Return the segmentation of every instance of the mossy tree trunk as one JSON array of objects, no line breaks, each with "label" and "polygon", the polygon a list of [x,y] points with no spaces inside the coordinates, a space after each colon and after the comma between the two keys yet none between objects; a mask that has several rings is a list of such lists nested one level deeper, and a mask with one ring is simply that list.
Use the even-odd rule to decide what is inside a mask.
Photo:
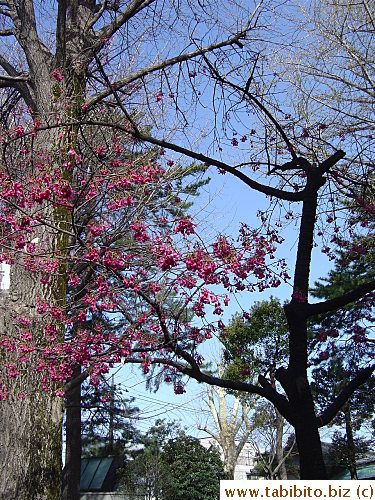
[{"label": "mossy tree trunk", "polygon": [[[56,271],[52,273],[48,284],[43,284],[38,273],[33,274],[25,268],[21,251],[10,268],[10,288],[0,293],[0,318],[1,330],[8,339],[17,338],[21,329],[17,318],[22,318],[31,322],[29,329],[37,349],[26,363],[17,363],[21,374],[16,378],[6,380],[8,398],[0,403],[0,498],[23,500],[53,500],[61,498],[62,471],[62,437],[63,399],[55,394],[59,386],[46,378],[44,389],[41,382],[43,375],[34,370],[42,349],[51,343],[44,332],[45,320],[37,310],[37,302],[46,303],[65,311],[67,291],[67,268],[66,259],[69,243],[66,231],[70,225],[71,213],[64,207],[45,202],[39,213],[49,224],[39,226],[31,237],[44,246],[46,254],[53,258],[58,256],[60,263]],[[36,118],[47,124],[59,112],[56,108],[56,80],[51,76],[56,61],[52,59],[39,39],[36,30],[35,17],[32,2],[25,1],[20,8],[17,38],[24,51],[30,72],[30,83],[27,89],[23,89],[23,96],[32,109]],[[56,168],[63,160],[58,150],[58,129],[39,131],[34,143],[33,155],[40,151],[51,156],[51,169]],[[56,319],[53,323],[57,333],[56,343],[64,342],[65,325]],[[13,363],[18,352],[2,351],[3,363]],[[73,93],[67,96],[68,101],[76,102],[78,96]],[[15,172],[13,177],[17,181],[19,173]],[[69,173],[64,172],[64,177],[68,180]],[[34,215],[32,207],[29,216]],[[26,175],[34,175],[30,170]]]},{"label": "mossy tree trunk", "polygon": [[[61,489],[61,463],[63,400],[55,395],[57,384],[46,382],[50,390],[43,390],[41,383],[41,374],[34,370],[38,353],[31,355],[29,362],[16,364],[21,374],[16,378],[7,380],[8,398],[0,403],[0,471],[1,499],[60,499]],[[37,311],[37,300],[61,306],[64,302],[66,294],[65,277],[65,267],[60,268],[52,278],[50,285],[43,285],[37,276],[25,271],[22,257],[18,255],[15,262],[11,267],[9,289],[0,292],[0,327],[8,339],[19,336],[22,326],[19,322],[19,317],[32,321],[29,330],[37,346],[42,349],[48,345],[48,340],[45,335],[41,316]],[[13,364],[18,352],[2,351],[2,364]],[[55,324],[60,341],[64,335],[63,325]],[[63,245],[58,236],[53,243]],[[43,232],[38,236],[43,237]]]}]

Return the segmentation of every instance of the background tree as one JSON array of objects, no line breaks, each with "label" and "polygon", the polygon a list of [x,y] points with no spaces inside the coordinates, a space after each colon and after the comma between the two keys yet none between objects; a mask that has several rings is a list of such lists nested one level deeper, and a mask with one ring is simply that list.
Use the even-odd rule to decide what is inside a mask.
[{"label": "background tree", "polygon": [[[226,362],[227,375],[234,379],[253,380],[259,375],[265,375],[269,380],[272,387],[276,388],[276,367],[286,362],[288,353],[288,345],[287,341],[288,327],[284,311],[279,301],[271,296],[269,301],[257,302],[246,315],[246,321],[238,316],[233,318],[231,324],[226,330],[222,340],[225,348],[224,355]],[[252,424],[254,428],[263,427],[269,427],[269,434],[276,438],[267,440],[270,447],[268,456],[273,458],[268,467],[275,469],[270,472],[271,478],[277,473],[281,479],[287,479],[287,473],[285,464],[283,447],[284,419],[277,409],[273,409],[263,403],[258,403],[255,409],[255,416]]]},{"label": "background tree", "polygon": [[[200,188],[207,183],[209,179],[200,179],[201,168],[194,164],[184,167],[180,165],[174,167],[173,184],[168,183],[168,189],[163,189],[163,185],[153,186],[153,192],[140,199],[140,204],[135,211],[136,222],[128,225],[122,223],[122,228],[111,241],[112,247],[120,245],[135,249],[138,241],[134,236],[133,229],[137,228],[140,232],[148,224],[165,232],[172,231],[171,221],[179,218],[188,217],[188,211],[192,204],[190,200],[197,196]],[[94,391],[96,398],[92,397],[89,385],[85,385],[83,389],[89,393],[82,392],[79,386],[65,394],[66,417],[66,444],[64,478],[66,478],[63,498],[70,500],[79,495],[80,479],[81,447],[80,442],[82,425],[81,420],[81,407],[86,408],[96,401],[103,411],[103,404],[99,401],[101,397],[98,388]],[[80,280],[79,286],[68,285],[68,306],[73,314],[79,314],[84,306],[84,299],[88,287],[92,287],[101,272],[96,272],[92,269],[87,273],[87,267],[80,264],[76,266],[71,262],[70,270],[71,274]],[[113,314],[107,317],[104,311],[100,309],[96,311],[90,311],[90,318],[85,320],[85,327],[91,332],[104,328],[108,334],[116,335],[121,327],[121,322],[113,321]],[[77,231],[81,240],[86,240],[88,227],[97,223],[97,214],[94,209],[90,211],[85,203],[84,209],[76,218]],[[127,309],[131,310],[133,298],[127,293],[127,289],[119,286],[118,291],[121,296],[121,302],[127,304]],[[127,162],[131,158],[138,161],[145,161],[145,156],[141,153],[135,154],[130,151],[123,151]],[[81,376],[82,368],[80,364],[76,364],[72,373],[71,380],[76,380]],[[165,309],[177,307],[172,297],[167,297],[164,303]],[[91,416],[88,421],[89,434],[93,436],[94,430],[98,423],[93,421]],[[132,190],[128,185],[128,191],[136,200],[139,195],[139,191],[135,186]],[[146,158],[154,159],[158,151],[147,152]],[[178,196],[183,197],[177,204],[172,204],[171,199]],[[87,445],[87,435],[84,439],[83,447]],[[70,328],[69,335],[72,336],[74,330]],[[107,388],[103,387],[104,395],[108,392]],[[95,415],[102,415],[96,413],[93,407],[91,408]],[[146,250],[140,248],[136,251],[141,252]],[[98,441],[98,436],[94,436],[94,441]]]},{"label": "background tree", "polygon": [[355,437],[348,447],[348,435],[344,436],[339,431],[335,431],[333,435],[328,455],[328,459],[333,467],[347,468],[350,471],[351,479],[358,480],[356,460],[365,456],[371,447],[371,443],[362,437]]},{"label": "background tree", "polygon": [[[303,41],[295,37],[293,45],[290,49],[290,60],[285,62],[291,63],[293,57],[295,72],[294,77],[289,80],[299,91],[297,108],[305,114],[306,125],[315,129],[317,123],[325,123],[327,127],[323,133],[331,137],[342,134],[341,140],[350,141],[351,136],[370,145],[372,141],[369,135],[374,127],[374,117],[372,108],[374,83],[374,5],[366,0],[361,0],[355,4],[348,1],[342,2],[336,1],[326,4],[316,1],[307,8],[299,8],[300,19],[295,21],[302,33],[309,32],[310,42],[314,47],[314,51],[310,50]],[[361,155],[371,154],[371,149],[366,148]]]},{"label": "background tree", "polygon": [[[253,471],[261,476],[271,480],[286,479],[293,477],[299,477],[299,469],[294,459],[297,453],[295,437],[291,432],[286,441],[282,443],[282,459],[280,460],[277,454],[279,434],[280,433],[274,407],[270,404],[266,402],[259,402],[255,409],[253,419],[253,423],[255,430],[251,440],[251,444],[254,450],[256,459]],[[283,436],[286,436],[286,426],[284,423]]]},{"label": "background tree", "polygon": [[[334,444],[335,448],[332,450],[331,457],[336,449],[337,455],[337,459],[334,463],[344,465],[349,469],[351,475],[351,479],[358,479],[357,472],[357,461],[360,456],[366,453],[368,446],[365,446],[367,440],[363,439],[363,449],[359,454],[358,438],[356,438],[356,434],[361,428],[365,422],[373,419],[373,400],[372,395],[375,382],[372,376],[345,404],[331,424],[336,425],[345,426],[345,435],[341,436],[337,430],[335,434]],[[333,358],[329,363],[325,363],[326,366],[315,369],[313,373],[314,379],[312,386],[316,394],[317,405],[321,401],[327,398],[327,392],[334,392],[340,390],[340,385],[343,384],[348,377],[349,370],[344,368],[341,360]],[[334,387],[333,391],[327,391],[327,386]],[[342,449],[345,443],[346,450]]]},{"label": "background tree", "polygon": [[[318,405],[324,404],[324,400],[330,397],[328,393],[337,393],[350,375],[352,367],[359,364],[359,359],[367,352],[372,341],[371,336],[374,303],[372,294],[363,300],[347,306],[341,310],[316,319],[314,341],[317,347],[316,367],[313,371],[313,389],[316,393],[316,400]],[[312,292],[313,297],[331,299],[363,283],[374,274],[372,242],[373,238],[373,220],[366,218],[366,213],[360,206],[353,210],[352,220],[366,221],[366,232],[352,233],[350,239],[338,242],[334,266],[327,277],[315,282]],[[346,442],[345,462],[351,474],[351,479],[358,479],[356,468],[356,457],[358,453],[358,448],[355,444],[355,433],[360,430],[364,422],[373,418],[373,393],[374,377],[372,376],[353,395],[344,405],[334,420],[334,424],[345,425],[345,438],[341,439],[339,433],[335,434],[340,457],[343,457],[342,446]],[[338,342],[345,346],[338,356],[337,347]]]},{"label": "background tree", "polygon": [[136,421],[139,416],[139,409],[133,406],[134,398],[126,398],[121,389],[114,384],[113,375],[112,378],[112,383],[107,385],[107,391],[101,390],[100,393],[97,389],[90,387],[86,388],[82,402],[83,412],[84,410],[82,425],[82,448],[83,456],[124,456],[127,452],[127,448],[136,446],[140,439],[140,434],[136,427]]},{"label": "background tree", "polygon": [[141,447],[135,448],[130,456],[134,458],[128,460],[124,468],[120,473],[121,477],[120,486],[121,490],[130,495],[138,495],[151,500],[152,498],[159,499],[163,498],[162,493],[162,452],[163,448],[170,439],[174,439],[182,433],[178,422],[166,422],[158,419],[145,435],[141,436],[140,443]]},{"label": "background tree", "polygon": [[208,500],[219,496],[220,480],[225,478],[225,472],[220,457],[219,452],[213,447],[207,450],[201,445],[197,439],[188,436],[180,435],[178,438],[168,441],[164,448],[161,456],[162,464],[162,498],[170,498],[196,500]]},{"label": "background tree", "polygon": [[[223,461],[227,479],[234,479],[237,461],[240,454],[254,429],[253,423],[250,419],[250,413],[254,404],[254,398],[250,398],[240,394],[235,394],[232,407],[228,407],[228,401],[230,396],[224,388],[211,386],[207,390],[208,399],[207,403],[216,427],[215,432],[209,425],[199,426],[199,429],[209,434],[212,438],[219,446],[223,453]],[[223,367],[220,363],[218,366],[218,375],[223,376],[224,372]]]},{"label": "background tree", "polygon": [[[372,396],[375,380],[372,375],[352,396],[343,406],[332,422],[332,425],[345,425],[345,434],[343,438],[336,430],[335,437],[335,449],[339,458],[333,462],[337,465],[340,462],[348,467],[352,479],[358,479],[356,462],[360,455],[356,435],[366,421],[372,420],[374,416],[373,407],[374,401]],[[338,337],[339,333],[335,326],[340,326],[340,321],[335,322],[333,317],[328,325],[325,321],[320,327],[318,335],[320,347],[319,355],[316,359],[317,366],[312,373],[313,380],[312,385],[317,405],[324,405],[327,400],[340,392],[342,385],[346,383],[351,373],[350,367],[355,361],[352,350],[347,357],[337,357],[334,340]],[[363,454],[366,448],[364,439]],[[346,450],[342,450],[345,442]],[[340,341],[345,342],[342,336]],[[333,449],[330,457],[334,455]],[[360,356],[359,351],[355,355]],[[349,344],[350,339],[346,339]]]},{"label": "background tree", "polygon": [[[277,69],[290,84],[289,88],[292,105],[293,123],[289,125],[291,133],[295,134],[295,140],[301,144],[308,144],[312,155],[319,148],[325,148],[328,144],[345,150],[350,163],[353,167],[330,179],[332,192],[338,189],[354,207],[366,207],[368,220],[373,218],[372,202],[373,196],[373,172],[365,167],[374,160],[374,114],[373,110],[374,92],[374,5],[366,0],[361,0],[355,3],[334,1],[328,4],[313,1],[307,9],[301,4],[293,24],[298,27],[298,36],[296,30],[293,45],[286,48],[283,64]],[[340,214],[340,203],[335,203],[326,214],[326,223],[332,230],[319,229],[327,253],[338,235],[338,228],[341,234],[346,222]],[[306,46],[306,34],[310,43]],[[277,57],[280,62],[280,52]]]}]

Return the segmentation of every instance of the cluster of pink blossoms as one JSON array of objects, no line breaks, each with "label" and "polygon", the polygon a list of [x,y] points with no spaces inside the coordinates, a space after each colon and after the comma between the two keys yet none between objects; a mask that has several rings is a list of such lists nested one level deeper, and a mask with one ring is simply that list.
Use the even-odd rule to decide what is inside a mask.
[{"label": "cluster of pink blossoms", "polygon": [[[46,391],[53,387],[58,395],[63,395],[63,385],[72,376],[72,365],[79,364],[89,371],[92,385],[98,384],[102,375],[117,363],[129,360],[140,363],[145,374],[155,359],[163,357],[165,378],[174,384],[176,394],[184,391],[177,371],[167,360],[178,359],[173,347],[175,342],[190,349],[197,363],[203,363],[196,347],[224,328],[223,314],[233,293],[277,286],[286,276],[285,263],[273,260],[278,240],[276,233],[261,234],[243,225],[237,239],[220,236],[209,246],[203,245],[197,234],[198,226],[189,215],[177,217],[170,211],[159,208],[161,192],[179,206],[181,199],[170,173],[173,163],[163,157],[164,152],[152,160],[146,155],[143,163],[138,156],[133,163],[126,154],[124,139],[115,135],[111,140],[80,151],[69,142],[69,134],[58,133],[58,155],[33,150],[27,130],[17,128],[11,134],[12,138],[22,137],[22,152],[15,151],[8,168],[0,174],[0,194],[3,200],[0,210],[0,261],[24,265],[24,270],[40,283],[40,295],[35,314],[15,319],[19,335],[10,337],[4,332],[0,339],[2,348],[9,353],[10,359],[0,383],[2,398],[6,394],[9,381],[20,376],[27,365],[40,374],[42,386]],[[67,286],[67,296],[54,303],[48,290],[57,284]],[[40,133],[39,126],[32,128],[33,140]],[[209,310],[216,320],[207,320]],[[195,320],[189,320],[190,312],[195,312]],[[60,74],[56,73],[55,78],[60,81]],[[169,170],[162,166],[169,162]],[[184,308],[189,314],[180,314]]]}]

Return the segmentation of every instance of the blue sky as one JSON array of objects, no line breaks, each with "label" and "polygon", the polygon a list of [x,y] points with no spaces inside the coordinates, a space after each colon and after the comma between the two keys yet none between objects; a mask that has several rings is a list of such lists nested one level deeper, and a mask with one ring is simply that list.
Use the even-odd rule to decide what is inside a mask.
[{"label": "blue sky", "polygon": [[[141,409],[140,420],[136,423],[142,431],[147,430],[153,423],[156,418],[163,418],[169,420],[179,420],[182,426],[186,426],[189,433],[196,436],[202,436],[207,435],[197,430],[197,422],[204,423],[205,419],[210,417],[207,405],[203,401],[206,391],[205,385],[185,378],[186,384],[186,393],[182,395],[174,395],[173,386],[162,383],[156,394],[146,390],[145,379],[138,367],[125,367],[118,370],[117,383],[121,381],[124,388],[128,390],[127,396],[136,398],[134,404]],[[259,221],[256,215],[258,208],[266,208],[264,196],[253,191],[238,180],[227,174],[223,176],[214,170],[210,172],[212,180],[198,199],[192,211],[197,211],[203,220],[205,234],[214,236],[218,231],[235,236],[238,232],[241,221],[247,223],[250,227],[259,225]],[[272,294],[283,302],[291,296],[291,284],[282,284],[279,288],[257,293],[243,295],[238,299],[249,308],[256,301],[268,299]],[[289,265],[289,270],[293,270],[297,247],[297,231],[290,226],[284,234],[285,240],[280,249],[279,254],[286,259]],[[311,282],[327,273],[331,265],[326,256],[318,248],[313,250],[312,269],[312,278]],[[207,360],[215,361],[219,359],[221,349],[219,342],[215,339],[211,339],[204,344],[202,352]],[[227,321],[239,308],[235,300],[231,300],[225,314]]]}]

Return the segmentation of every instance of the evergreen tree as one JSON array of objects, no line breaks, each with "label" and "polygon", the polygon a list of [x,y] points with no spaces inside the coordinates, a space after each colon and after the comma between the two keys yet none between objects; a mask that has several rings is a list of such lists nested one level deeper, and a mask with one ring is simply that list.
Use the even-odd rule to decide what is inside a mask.
[{"label": "evergreen tree", "polygon": [[275,368],[286,362],[288,351],[288,344],[287,340],[288,330],[287,320],[279,300],[271,297],[269,301],[256,302],[244,319],[238,315],[234,316],[230,324],[225,330],[222,340],[224,347],[224,358],[227,363],[226,370],[232,377],[253,378],[259,375],[268,377],[271,383],[275,385]]},{"label": "evergreen tree", "polygon": [[[331,458],[335,453],[337,447],[337,460],[333,463],[344,465],[349,469],[351,475],[351,479],[358,479],[357,474],[357,460],[365,449],[366,440],[361,440],[356,434],[361,428],[364,423],[374,418],[375,388],[375,377],[372,376],[361,386],[343,406],[332,422],[332,425],[345,426],[345,435],[336,432],[334,436],[333,443],[334,447],[331,453]],[[312,372],[313,380],[311,385],[318,408],[323,411],[327,403],[333,401],[340,393],[344,385],[348,382],[351,373],[348,364],[348,359],[344,359],[334,356],[325,361],[321,362]],[[363,443],[364,447],[359,453],[360,448],[357,443]]]},{"label": "evergreen tree", "polygon": [[349,470],[351,475],[351,480],[358,480],[358,477],[355,462],[353,464],[353,450],[355,459],[356,461],[366,455],[371,446],[371,441],[363,438],[364,437],[357,437],[353,439],[352,447],[348,447],[348,437],[340,432],[335,430],[332,440],[328,455],[328,459],[331,466],[336,467],[345,468]]},{"label": "evergreen tree", "polygon": [[[222,340],[225,348],[224,355],[226,362],[227,377],[246,380],[254,380],[258,377],[268,379],[272,387],[276,388],[276,380],[275,376],[276,368],[286,362],[288,351],[288,344],[287,340],[288,330],[287,320],[279,300],[271,297],[269,301],[256,302],[244,320],[239,316],[235,316],[230,325],[226,330]],[[276,476],[287,480],[287,472],[284,457],[283,445],[284,419],[277,409],[262,402],[255,407],[255,419],[252,426],[254,428],[267,426],[273,438],[267,441],[270,447],[267,455],[273,458],[268,462],[267,471],[268,476],[272,478]]]},{"label": "evergreen tree", "polygon": [[85,384],[82,399],[83,418],[82,419],[82,456],[123,456],[133,448],[140,440],[140,434],[136,427],[135,423],[139,414],[139,409],[133,406],[134,398],[125,398],[120,386],[115,386],[112,375],[112,384],[108,387],[107,392],[93,388]]},{"label": "evergreen tree", "polygon": [[[118,226],[113,235],[108,235],[106,245],[114,251],[119,247],[126,247],[144,256],[145,252],[140,238],[134,237],[134,232],[142,232],[146,225],[166,232],[171,231],[172,221],[181,217],[187,218],[194,199],[199,193],[199,189],[210,181],[208,177],[202,177],[202,166],[192,163],[187,166],[175,165],[169,175],[170,182],[167,186],[160,184],[146,198],[143,192],[136,210],[129,212],[128,220],[120,219],[116,221],[116,215],[112,215],[114,226]],[[92,391],[86,383],[82,389],[78,385],[66,393],[65,401],[66,413],[65,423],[66,431],[65,473],[66,483],[63,499],[70,500],[73,494],[78,498],[79,492],[81,453],[82,445],[87,455],[90,447],[92,453],[119,453],[121,448],[120,441],[117,441],[116,449],[111,448],[111,439],[104,444],[103,425],[107,426],[107,433],[118,417],[121,422],[124,417],[124,407],[117,408],[112,396],[109,403],[103,402],[99,392],[104,389],[104,393],[108,392],[106,387]],[[84,299],[88,288],[101,287],[101,276],[102,270],[71,262],[69,272],[80,280],[79,286],[68,284],[67,297],[72,315],[77,315],[86,309]],[[99,330],[108,335],[121,335],[128,325],[123,316],[119,322],[117,315],[107,314],[99,308],[86,317],[84,323],[85,328],[94,334]],[[76,230],[80,239],[85,242],[89,237],[90,227],[99,224],[95,201],[83,204],[83,209],[77,210],[76,219]],[[161,152],[156,147],[147,152],[135,152],[129,147],[122,152],[121,160],[126,164],[127,160],[156,162]],[[118,290],[126,312],[133,311],[137,312],[137,304],[125,288]],[[81,407],[92,409],[83,425],[84,430],[83,443],[81,443]],[[168,298],[169,290],[165,290],[165,300],[159,295],[166,311],[177,306]],[[78,380],[82,373],[82,367],[78,362],[73,368],[71,380]],[[76,323],[67,330],[67,340],[71,341],[76,336]],[[129,190],[135,199],[139,196],[137,186],[131,186]],[[171,198],[181,197],[177,203],[171,204]],[[104,131],[106,139],[110,140],[110,132]],[[100,384],[104,378],[99,377],[96,381]],[[128,145],[128,140],[122,136],[124,143]],[[125,413],[133,410],[128,406]],[[98,403],[98,411],[93,407]],[[124,440],[128,432],[124,431]],[[113,408],[105,408],[111,404]],[[102,441],[102,446],[97,445]]]},{"label": "evergreen tree", "polygon": [[206,449],[198,442],[200,440],[181,434],[178,438],[171,440],[165,445],[161,454],[161,460],[162,474],[161,478],[162,492],[162,498],[166,500],[211,500],[219,497],[220,480],[225,478],[225,473],[219,453],[215,448]]},{"label": "evergreen tree", "polygon": [[[332,312],[324,317],[318,317],[312,326],[313,334],[310,342],[316,346],[318,354],[315,360],[315,367],[312,373],[313,377],[312,388],[318,408],[323,411],[328,404],[336,399],[353,374],[353,366],[360,367],[369,362],[368,347],[372,341],[369,326],[373,320],[374,297],[372,293],[338,311]],[[320,299],[332,299],[359,286],[375,275],[373,241],[372,229],[367,234],[353,235],[352,239],[340,242],[336,255],[335,265],[327,277],[316,282],[311,294]],[[336,463],[347,466],[353,479],[358,479],[356,463],[359,457],[356,433],[361,429],[363,423],[374,418],[375,389],[375,377],[371,376],[364,384],[357,389],[342,407],[331,424],[345,426],[345,435],[335,432],[333,442],[337,457]],[[365,213],[361,208],[353,212],[353,219],[363,219]],[[337,341],[342,345],[338,354]],[[362,441],[364,450],[366,441]]]},{"label": "evergreen tree", "polygon": [[161,459],[161,453],[163,448],[169,439],[177,436],[182,432],[177,421],[167,422],[161,420],[157,420],[147,433],[139,438],[141,447],[135,452],[133,458],[129,460],[123,470],[119,473],[121,477],[120,484],[121,490],[130,495],[137,495],[148,500],[154,499],[157,500],[162,498],[161,493],[162,488],[161,471],[162,466]]}]

